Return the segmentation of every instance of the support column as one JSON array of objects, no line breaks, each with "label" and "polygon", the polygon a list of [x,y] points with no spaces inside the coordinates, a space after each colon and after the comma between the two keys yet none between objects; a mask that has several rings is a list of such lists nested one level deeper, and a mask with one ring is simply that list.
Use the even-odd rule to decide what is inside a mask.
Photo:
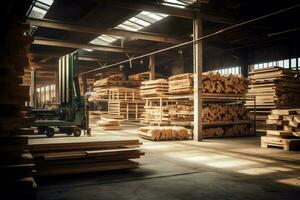
[{"label": "support column", "polygon": [[83,75],[82,77],[83,85],[83,89],[82,93],[84,94],[82,94],[84,97],[87,91],[87,87],[88,88],[86,75]]},{"label": "support column", "polygon": [[37,108],[37,98],[36,83],[36,70],[32,70],[31,73],[31,78],[30,93],[30,106],[34,108]]},{"label": "support column", "polygon": [[149,62],[150,74],[150,80],[154,80],[155,78],[155,55],[151,55],[149,58]]},{"label": "support column", "polygon": [[241,62],[241,73],[244,77],[248,77],[249,70],[248,55],[248,51],[246,50],[242,52],[241,60],[240,64]]},{"label": "support column", "polygon": [[55,99],[56,103],[58,103],[59,95],[59,78],[58,73],[60,73],[56,71],[55,74]]},{"label": "support column", "polygon": [[[202,139],[202,82],[203,60],[203,42],[201,41],[197,41],[199,42],[194,42],[193,47],[193,57],[194,79],[194,128],[193,137],[195,141],[201,141]],[[203,32],[202,27],[202,18],[201,20],[198,14],[197,16],[193,21],[193,39],[195,40],[201,37]]]}]

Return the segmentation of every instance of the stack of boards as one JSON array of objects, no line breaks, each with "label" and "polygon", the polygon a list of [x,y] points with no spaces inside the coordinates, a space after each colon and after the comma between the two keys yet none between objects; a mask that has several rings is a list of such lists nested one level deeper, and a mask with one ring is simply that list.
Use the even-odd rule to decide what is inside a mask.
[{"label": "stack of boards", "polygon": [[[28,31],[29,27],[20,24],[24,22],[19,21],[17,17],[11,17],[6,19],[7,20],[3,27],[2,38],[3,43],[0,48],[1,53],[0,64],[0,121],[0,178],[1,195],[3,198],[18,199],[30,199],[35,197],[35,191],[37,186],[33,177],[34,166],[31,154],[26,152],[28,140],[27,136],[21,136],[24,134],[33,134],[33,130],[27,129],[21,129],[29,124],[32,120],[28,115],[29,108],[25,107],[25,102],[29,100],[29,87],[22,85],[23,82],[22,77],[24,74],[24,67],[28,66],[28,59],[26,55],[27,50],[32,42],[32,38],[23,35],[24,31]],[[17,12],[12,14],[22,14]],[[21,19],[25,19],[24,15]]]},{"label": "stack of boards", "polygon": [[57,138],[33,138],[29,140],[29,148],[34,160],[36,167],[36,176],[45,176],[94,172],[117,170],[132,169],[138,167],[138,162],[133,161],[130,159],[136,159],[145,154],[139,150],[141,144],[138,140],[122,139],[119,137],[110,137],[102,136],[98,138],[85,137],[75,138],[71,137]]},{"label": "stack of boards", "polygon": [[300,150],[300,109],[273,109],[268,117],[266,121],[267,125],[269,125],[269,130],[267,130],[267,135],[261,137],[261,147],[270,147],[274,146],[283,148],[285,150]]},{"label": "stack of boards", "polygon": [[[256,112],[257,128],[264,132],[267,129],[266,122],[267,117],[270,113],[271,109],[281,109],[296,108],[300,106],[300,89],[299,91],[300,84],[300,80],[296,71],[291,70],[277,67],[271,67],[273,68],[260,69],[256,69],[249,73],[250,83],[246,97],[256,96]],[[253,114],[254,111],[254,100],[250,100],[246,102],[246,106],[250,109]]]},{"label": "stack of boards", "polygon": [[176,94],[180,95],[184,94],[188,95],[193,93],[193,74],[189,73],[185,73],[185,74],[174,75],[174,76],[169,77],[168,81],[169,83],[169,94]]},{"label": "stack of boards", "polygon": [[184,140],[191,139],[192,137],[190,130],[180,126],[149,126],[145,127],[141,127],[138,129],[142,132],[139,134],[141,138],[156,141],[175,140]]},{"label": "stack of boards", "polygon": [[[145,71],[147,72],[144,72],[128,76],[129,81],[130,80],[141,81],[146,81],[150,80],[150,71]],[[159,78],[163,78],[163,76],[161,74],[155,73],[155,77],[156,79]]]},{"label": "stack of boards", "polygon": [[101,127],[102,130],[120,130],[121,128],[120,124],[120,120],[110,118],[106,116],[103,115],[99,118],[101,119],[96,122],[97,127]]},{"label": "stack of boards", "polygon": [[154,80],[144,81],[142,83],[141,82],[140,93],[143,98],[152,97],[160,97],[165,96],[167,95],[169,86],[168,85],[168,80],[164,79],[158,79]]}]

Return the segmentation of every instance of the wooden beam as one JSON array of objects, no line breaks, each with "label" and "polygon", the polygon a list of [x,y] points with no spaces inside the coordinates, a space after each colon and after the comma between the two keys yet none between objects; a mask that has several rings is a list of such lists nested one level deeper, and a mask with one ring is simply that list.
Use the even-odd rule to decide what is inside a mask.
[{"label": "wooden beam", "polygon": [[42,45],[51,46],[68,48],[77,49],[83,49],[83,48],[96,50],[101,51],[115,52],[126,53],[124,52],[132,53],[139,52],[136,50],[130,49],[125,47],[109,46],[100,45],[88,44],[80,43],[72,41],[61,40],[44,38],[39,37],[35,37],[33,42],[32,44]]},{"label": "wooden beam", "polygon": [[177,37],[164,34],[160,34],[144,32],[137,32],[118,29],[112,29],[108,30],[103,28],[88,26],[79,25],[74,23],[68,23],[60,21],[56,21],[52,20],[44,19],[28,18],[27,21],[28,24],[35,26],[45,27],[50,28],[63,30],[83,33],[99,35],[105,34],[124,37],[132,39],[137,39],[153,41],[167,43],[181,43],[190,39],[190,38]]},{"label": "wooden beam", "polygon": [[158,2],[150,3],[142,2],[127,0],[94,0],[94,2],[101,2],[110,6],[115,7],[120,7],[134,10],[145,11],[160,13],[167,14],[173,16],[191,19],[194,19],[197,15],[201,17],[202,19],[203,20],[215,22],[225,24],[230,24],[230,25],[238,23],[242,21],[236,19],[229,16],[222,15],[219,13],[214,12],[200,7],[197,8],[199,12],[198,15],[196,9],[174,7],[162,4],[164,2]]}]

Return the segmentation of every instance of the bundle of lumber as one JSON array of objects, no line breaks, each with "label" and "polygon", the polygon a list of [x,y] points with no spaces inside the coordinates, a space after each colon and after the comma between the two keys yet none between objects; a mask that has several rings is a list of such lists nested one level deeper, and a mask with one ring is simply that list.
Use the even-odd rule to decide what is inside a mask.
[{"label": "bundle of lumber", "polygon": [[169,94],[192,94],[193,92],[193,74],[191,73],[187,73],[183,74],[180,74],[169,77],[168,82],[169,80]]},{"label": "bundle of lumber", "polygon": [[102,128],[102,130],[119,130],[121,129],[120,125],[120,121],[115,119],[109,118],[109,116],[101,116],[101,119],[97,121],[97,126]]},{"label": "bundle of lumber", "polygon": [[147,101],[147,104],[146,104],[144,113],[142,113],[141,122],[154,125],[168,125],[170,122],[169,107],[168,109],[167,103],[169,103],[162,100],[161,105],[156,101]]},{"label": "bundle of lumber", "polygon": [[141,138],[142,138],[155,141],[170,140],[182,140],[191,139],[192,136],[189,130],[183,127],[177,126],[166,126],[158,127],[152,126],[149,126],[145,127],[140,127],[139,129],[142,133],[139,134]]},{"label": "bundle of lumber", "polygon": [[300,149],[300,109],[273,109],[267,119],[266,122],[268,128],[266,136],[261,137],[261,147],[270,147],[272,146],[281,147],[285,150],[296,150]]},{"label": "bundle of lumber", "polygon": [[202,93],[208,93],[229,94],[244,94],[247,90],[248,82],[246,78],[245,78],[241,75],[221,75],[217,72],[204,72],[206,73],[202,73]]},{"label": "bundle of lumber", "polygon": [[[128,80],[143,81],[151,80],[150,79],[150,71],[145,71],[147,72],[144,72],[128,76]],[[163,78],[163,76],[161,74],[155,73],[155,78]]]},{"label": "bundle of lumber", "polygon": [[175,104],[169,105],[168,104],[169,116],[170,114],[170,119],[172,122],[177,121],[185,122],[188,121],[193,121],[194,111],[194,109],[193,102],[188,101],[184,101],[184,102],[181,101]]},{"label": "bundle of lumber", "polygon": [[203,131],[203,138],[208,138],[225,137],[230,137],[245,136],[249,136],[253,135],[252,131],[247,124],[239,124],[235,125],[229,126],[210,128],[204,128]]},{"label": "bundle of lumber", "polygon": [[155,80],[144,81],[141,83],[140,92],[141,96],[144,97],[157,97],[166,96],[168,92],[168,81],[165,79],[159,79]]},{"label": "bundle of lumber", "polygon": [[[33,177],[34,164],[31,154],[27,152],[28,136],[21,136],[25,133],[33,134],[33,129],[23,130],[22,127],[28,126],[33,120],[28,116],[29,108],[25,106],[25,102],[29,102],[29,87],[21,84],[23,83],[24,67],[27,67],[29,64],[27,56],[28,49],[32,41],[32,38],[24,35],[24,32],[29,30],[29,26],[21,25],[26,17],[19,7],[20,2],[8,2],[2,13],[8,14],[9,16],[4,17],[6,22],[2,25],[0,53],[1,51],[0,64],[0,124],[0,180],[1,194],[2,198],[17,199],[33,199],[35,196],[35,191],[37,186]],[[8,9],[18,8],[18,10],[10,10]]]},{"label": "bundle of lumber", "polygon": [[271,109],[288,108],[296,108],[300,106],[300,100],[299,102],[300,92],[299,90],[300,84],[299,76],[297,72],[292,70],[276,67],[270,67],[272,68],[260,69],[256,69],[249,73],[249,77],[251,81],[246,96],[248,97],[255,96],[257,101],[251,100],[246,101],[246,106],[250,109],[253,114],[255,106],[256,112],[257,128],[261,130],[266,130],[266,120],[268,115]]},{"label": "bundle of lumber", "polygon": [[103,136],[99,137],[83,137],[75,139],[71,137],[59,138],[36,138],[30,139],[29,144],[30,151],[34,159],[36,166],[36,176],[45,176],[91,172],[106,171],[126,169],[132,169],[138,167],[138,162],[133,161],[130,159],[138,159],[144,153],[139,150],[141,144],[138,140],[128,139],[124,139],[119,137],[107,136]]}]

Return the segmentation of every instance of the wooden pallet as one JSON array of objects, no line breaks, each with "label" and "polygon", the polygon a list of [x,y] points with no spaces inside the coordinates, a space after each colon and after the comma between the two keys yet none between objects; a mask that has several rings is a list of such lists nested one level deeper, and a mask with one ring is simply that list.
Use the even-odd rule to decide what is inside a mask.
[{"label": "wooden pallet", "polygon": [[300,149],[300,139],[290,139],[278,137],[266,136],[262,136],[261,139],[261,147],[265,148],[274,147],[278,147],[282,148],[287,151],[298,150]]}]

